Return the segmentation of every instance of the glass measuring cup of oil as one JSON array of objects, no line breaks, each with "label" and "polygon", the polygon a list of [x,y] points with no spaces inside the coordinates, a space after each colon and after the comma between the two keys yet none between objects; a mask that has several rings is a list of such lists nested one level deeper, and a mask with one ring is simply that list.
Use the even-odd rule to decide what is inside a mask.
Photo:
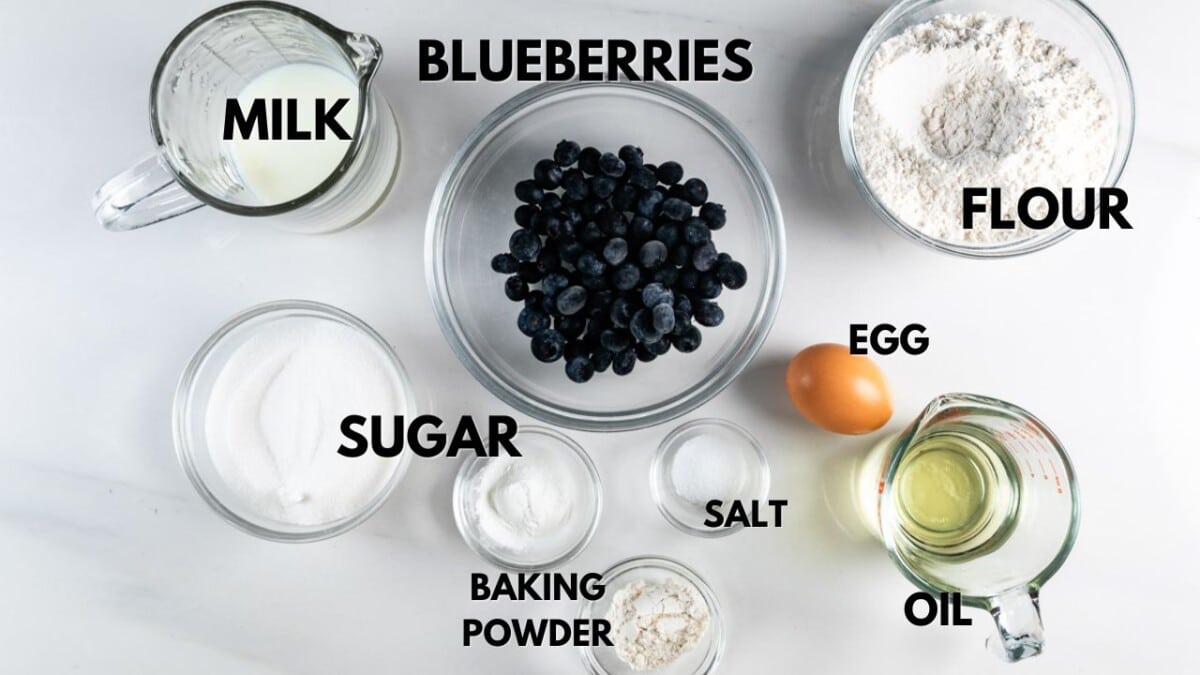
[{"label": "glass measuring cup of oil", "polygon": [[907,429],[882,441],[869,455],[858,478],[859,510],[901,571],[918,586],[932,593],[960,592],[964,603],[989,610],[997,625],[1000,640],[988,643],[1009,662],[1040,654],[1044,641],[1039,604],[1039,590],[1064,562],[1075,541],[1079,516],[1078,490],[1070,461],[1058,439],[1040,420],[1021,408],[999,400],[968,394],[946,394],[932,401]]},{"label": "glass measuring cup of oil", "polygon": [[[380,204],[392,185],[398,165],[399,134],[391,108],[372,83],[383,54],[379,42],[367,35],[343,31],[299,8],[277,2],[253,1],[225,5],[198,17],[174,38],[159,61],[150,90],[150,122],[157,148],[149,156],[104,184],[92,200],[97,219],[110,231],[134,230],[208,205],[237,215],[266,216],[271,224],[289,230],[310,233],[334,231],[360,222]],[[242,118],[229,117],[230,100],[239,102]],[[231,118],[239,132],[226,138]]]}]

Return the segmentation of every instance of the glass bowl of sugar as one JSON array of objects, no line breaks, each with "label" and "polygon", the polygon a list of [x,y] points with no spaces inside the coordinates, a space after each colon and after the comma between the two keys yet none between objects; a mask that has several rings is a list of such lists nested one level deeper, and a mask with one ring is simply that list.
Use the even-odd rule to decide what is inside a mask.
[{"label": "glass bowl of sugar", "polygon": [[[746,429],[729,421],[718,419],[698,419],[679,426],[666,436],[659,447],[650,469],[650,485],[653,498],[660,512],[676,528],[688,534],[708,538],[726,536],[744,528],[742,523],[706,525],[704,521],[715,522],[714,510],[729,520],[732,500],[739,500],[747,511],[755,500],[762,502],[767,499],[770,481],[770,469],[761,445]],[[710,511],[707,507],[712,500],[720,500],[721,504]]]},{"label": "glass bowl of sugar", "polygon": [[250,534],[280,542],[312,542],[344,533],[363,522],[381,507],[406,472],[411,454],[385,458],[365,447],[353,457],[339,451],[348,441],[342,436],[342,421],[349,415],[379,415],[390,424],[391,416],[410,414],[413,395],[404,367],[386,340],[360,319],[333,306],[289,299],[252,307],[229,320],[200,347],[181,377],[174,404],[173,432],[179,462],[199,494],[225,521]]}]

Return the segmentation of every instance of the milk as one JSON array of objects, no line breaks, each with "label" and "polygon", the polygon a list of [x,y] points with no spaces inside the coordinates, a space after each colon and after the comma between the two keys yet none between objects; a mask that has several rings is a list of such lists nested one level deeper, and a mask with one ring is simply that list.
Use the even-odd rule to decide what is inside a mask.
[{"label": "milk", "polygon": [[[339,139],[331,133],[321,140],[260,140],[255,133],[249,138],[226,141],[232,160],[245,186],[258,196],[262,205],[274,205],[300,197],[324,181],[342,161],[352,141]],[[265,72],[248,82],[236,96],[243,110],[249,110],[254,99],[296,99],[298,113],[294,128],[312,131],[315,127],[315,99],[324,99],[329,109],[339,97],[350,100],[336,115],[337,122],[350,134],[354,134],[359,102],[356,81],[329,67],[304,62],[277,67]]]}]

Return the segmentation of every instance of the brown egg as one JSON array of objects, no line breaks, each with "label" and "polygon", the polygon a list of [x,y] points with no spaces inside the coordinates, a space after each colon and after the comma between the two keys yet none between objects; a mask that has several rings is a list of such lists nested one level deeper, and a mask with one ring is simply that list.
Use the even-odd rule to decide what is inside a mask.
[{"label": "brown egg", "polygon": [[880,368],[869,357],[851,354],[845,345],[826,343],[811,346],[801,351],[789,362],[786,378],[788,392],[795,408],[809,421],[822,429],[843,434],[864,434],[880,428],[890,419],[892,412],[890,389]]}]

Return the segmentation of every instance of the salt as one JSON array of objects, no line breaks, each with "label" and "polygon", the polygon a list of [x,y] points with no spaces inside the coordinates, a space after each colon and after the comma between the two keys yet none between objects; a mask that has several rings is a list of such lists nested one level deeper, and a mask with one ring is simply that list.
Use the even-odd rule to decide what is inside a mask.
[{"label": "salt", "polygon": [[677,450],[671,463],[670,473],[672,485],[677,495],[691,503],[701,505],[713,499],[727,500],[742,494],[747,478],[745,463],[742,453],[726,439],[713,435],[701,434],[688,439]]}]

